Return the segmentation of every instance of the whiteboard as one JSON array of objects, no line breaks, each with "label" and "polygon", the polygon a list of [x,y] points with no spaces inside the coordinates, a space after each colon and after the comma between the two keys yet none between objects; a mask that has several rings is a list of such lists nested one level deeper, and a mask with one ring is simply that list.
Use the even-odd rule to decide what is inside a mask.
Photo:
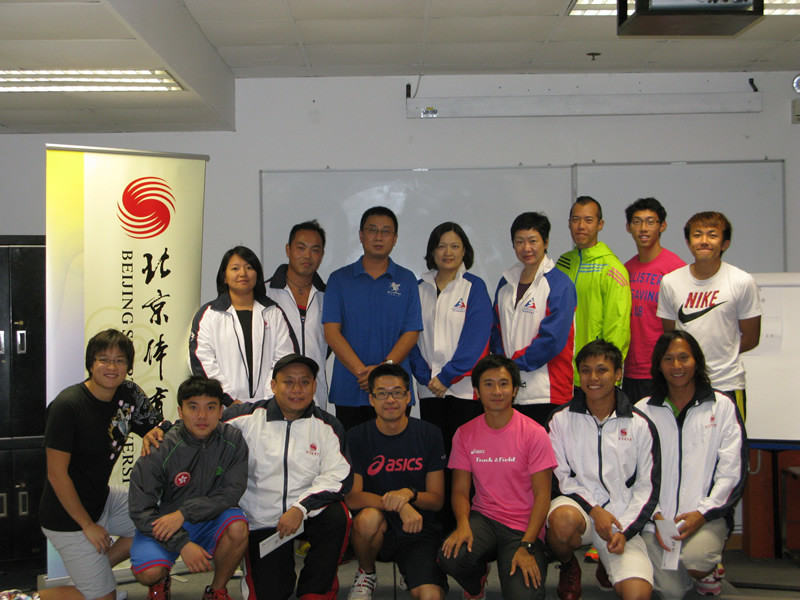
[{"label": "whiteboard", "polygon": [[292,225],[315,217],[326,231],[326,250],[320,273],[325,280],[334,269],[357,260],[362,253],[358,232],[360,217],[365,210],[376,205],[387,206],[395,212],[399,221],[398,240],[392,255],[394,261],[419,275],[427,270],[424,259],[428,238],[432,229],[443,221],[455,221],[463,227],[475,249],[475,263],[470,271],[483,278],[491,295],[503,271],[516,261],[510,237],[510,225],[518,214],[525,211],[546,212],[552,223],[549,253],[554,259],[572,246],[566,225],[572,194],[571,166],[482,169],[393,170],[371,171],[262,171],[262,261],[267,274],[285,259],[284,249]]},{"label": "whiteboard", "polygon": [[626,231],[624,209],[641,197],[656,197],[667,210],[668,229],[662,235],[662,245],[679,254],[687,263],[693,261],[684,240],[683,226],[692,215],[701,211],[713,210],[723,212],[733,224],[732,244],[724,256],[725,260],[750,273],[785,271],[784,198],[784,161],[738,161],[740,162],[608,164],[576,165],[576,195],[590,195],[602,204],[605,224],[599,240],[606,242],[624,263],[637,252],[630,235]]},{"label": "whiteboard", "polygon": [[800,442],[800,402],[797,397],[797,360],[800,354],[800,312],[797,308],[800,304],[800,273],[757,273],[754,277],[759,287],[762,310],[762,321],[760,345],[742,356],[746,371],[747,407],[746,429],[750,440]]}]

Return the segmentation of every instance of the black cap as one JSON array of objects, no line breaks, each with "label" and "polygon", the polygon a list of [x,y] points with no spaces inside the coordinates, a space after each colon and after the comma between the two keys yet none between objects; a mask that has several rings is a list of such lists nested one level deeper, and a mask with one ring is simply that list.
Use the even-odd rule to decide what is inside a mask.
[{"label": "black cap", "polygon": [[284,356],[274,365],[272,376],[274,380],[278,372],[290,365],[298,363],[306,365],[311,369],[312,373],[315,378],[319,370],[319,365],[312,359],[308,357],[294,353],[291,353]]}]

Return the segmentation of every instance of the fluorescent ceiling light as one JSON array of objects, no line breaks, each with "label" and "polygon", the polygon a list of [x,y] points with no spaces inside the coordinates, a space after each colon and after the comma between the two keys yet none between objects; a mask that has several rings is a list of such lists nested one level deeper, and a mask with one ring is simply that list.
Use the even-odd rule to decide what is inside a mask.
[{"label": "fluorescent ceiling light", "polygon": [[0,70],[0,92],[161,92],[182,91],[182,87],[172,77],[167,71],[161,70],[21,70]]},{"label": "fluorescent ceiling light", "polygon": [[[616,16],[617,10],[617,0],[576,0],[568,14],[571,16]],[[800,15],[800,0],[765,0],[764,5],[764,15]],[[635,10],[635,2],[630,0],[627,2],[628,8],[628,14],[632,14]]]}]

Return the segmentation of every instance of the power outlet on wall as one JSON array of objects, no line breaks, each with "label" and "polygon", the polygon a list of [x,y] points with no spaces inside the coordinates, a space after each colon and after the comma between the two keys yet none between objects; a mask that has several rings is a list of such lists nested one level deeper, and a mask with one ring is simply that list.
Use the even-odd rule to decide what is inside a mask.
[{"label": "power outlet on wall", "polygon": [[800,124],[800,98],[792,100],[792,124]]}]

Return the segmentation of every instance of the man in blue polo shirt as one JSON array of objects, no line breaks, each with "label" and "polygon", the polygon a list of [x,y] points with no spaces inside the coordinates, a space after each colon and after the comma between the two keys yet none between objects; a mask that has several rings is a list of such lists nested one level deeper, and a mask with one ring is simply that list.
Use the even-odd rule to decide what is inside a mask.
[{"label": "man in blue polo shirt", "polygon": [[361,218],[359,236],[364,253],[357,261],[332,273],[328,280],[322,319],[326,341],[336,356],[329,393],[329,402],[336,405],[336,416],[346,429],[375,418],[375,413],[369,402],[368,387],[368,374],[380,363],[401,364],[408,372],[407,356],[416,343],[423,326],[416,278],[412,272],[394,263],[389,256],[397,240],[398,223],[396,215],[387,207],[377,206],[366,210]]}]

